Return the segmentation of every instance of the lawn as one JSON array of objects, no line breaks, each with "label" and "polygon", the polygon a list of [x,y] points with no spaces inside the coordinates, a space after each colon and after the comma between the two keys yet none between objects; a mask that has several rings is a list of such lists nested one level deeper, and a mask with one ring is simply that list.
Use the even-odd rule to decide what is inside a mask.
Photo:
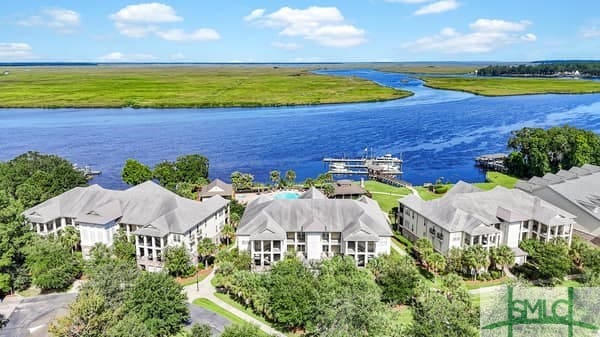
[{"label": "lawn", "polygon": [[244,307],[243,305],[233,299],[227,294],[220,293],[216,292],[215,296],[220,299],[224,302],[241,311],[261,322],[268,325],[272,324],[268,322],[261,316],[256,314],[252,309]]},{"label": "lawn", "polygon": [[[206,278],[211,272],[212,271],[212,267],[211,267],[204,269],[197,272],[198,275],[196,275],[186,278],[176,278],[177,283],[178,283],[183,286],[187,286],[189,285],[196,284],[196,282],[200,282]],[[195,277],[198,276],[198,279]]]},{"label": "lawn", "polygon": [[505,276],[495,280],[485,281],[475,281],[469,280],[465,281],[465,282],[467,289],[472,290],[477,289],[494,286],[501,285],[507,283],[509,280],[509,278]]},{"label": "lawn", "polygon": [[65,107],[98,108],[103,107],[168,108],[191,107],[249,107],[380,101],[407,97],[413,93],[380,86],[368,80],[349,77],[317,75],[307,69],[291,68],[230,66],[216,67],[176,67],[137,67],[92,66],[88,67],[19,67],[10,69],[10,75],[0,76],[0,107],[60,108]]},{"label": "lawn", "polygon": [[[514,188],[515,184],[517,183],[518,179],[509,175],[497,172],[489,171],[486,175],[486,182],[478,183],[473,183],[473,185],[485,191],[490,190],[498,186],[502,186],[510,189]],[[441,198],[445,194],[439,194],[429,191],[426,187],[414,187],[418,192],[421,198],[425,200],[431,200]],[[450,188],[454,185],[451,183]]]},{"label": "lawn", "polygon": [[402,187],[396,187],[385,184],[375,181],[370,180],[365,182],[365,189],[371,193],[374,200],[377,201],[382,210],[387,214],[394,207],[398,207],[398,199],[411,193],[409,189]]},{"label": "lawn", "polygon": [[193,304],[213,312],[227,319],[231,322],[235,324],[245,324],[245,321],[240,318],[232,313],[226,310],[210,300],[205,298],[199,298],[195,300],[194,299]]},{"label": "lawn", "polygon": [[600,82],[585,80],[563,79],[529,78],[507,78],[503,77],[483,78],[442,77],[424,77],[425,85],[434,88],[439,89],[463,91],[485,96],[500,96],[534,94],[571,94],[600,93]]}]

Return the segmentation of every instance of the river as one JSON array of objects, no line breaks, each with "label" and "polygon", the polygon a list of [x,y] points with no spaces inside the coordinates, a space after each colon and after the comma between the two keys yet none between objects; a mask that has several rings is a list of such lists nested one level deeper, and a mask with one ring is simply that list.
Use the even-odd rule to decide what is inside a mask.
[{"label": "river", "polygon": [[481,154],[506,151],[506,143],[511,131],[526,126],[546,127],[567,124],[600,132],[600,95],[537,95],[502,97],[482,97],[464,93],[425,88],[420,81],[407,75],[366,70],[326,71],[332,75],[362,77],[386,86],[414,91],[415,95],[405,99],[374,103],[268,108],[194,109],[0,109],[0,160],[7,160],[29,150],[58,154],[80,165],[90,165],[104,173],[92,181],[108,188],[126,187],[120,180],[120,170],[126,158],[135,158],[149,165],[165,160],[173,160],[180,154],[201,153],[210,159],[210,176],[228,180],[231,172],[237,170],[253,173],[258,181],[268,181],[269,171],[295,169],[299,181],[326,171],[321,158],[335,155],[360,156],[366,147],[378,154],[392,153],[404,159],[404,179],[414,184],[432,182],[441,177],[454,182],[461,179],[469,182],[484,181],[484,175],[474,165],[473,158]]}]

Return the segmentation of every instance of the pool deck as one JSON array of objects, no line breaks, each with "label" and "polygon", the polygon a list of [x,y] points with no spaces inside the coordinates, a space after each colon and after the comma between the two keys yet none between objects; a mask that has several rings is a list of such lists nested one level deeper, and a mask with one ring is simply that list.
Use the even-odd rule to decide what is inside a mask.
[{"label": "pool deck", "polygon": [[240,193],[236,194],[236,200],[242,204],[246,204],[262,196],[273,198],[278,194],[287,193],[292,193],[299,194],[303,192],[303,191],[296,189],[282,189],[284,190],[267,191],[260,193]]}]

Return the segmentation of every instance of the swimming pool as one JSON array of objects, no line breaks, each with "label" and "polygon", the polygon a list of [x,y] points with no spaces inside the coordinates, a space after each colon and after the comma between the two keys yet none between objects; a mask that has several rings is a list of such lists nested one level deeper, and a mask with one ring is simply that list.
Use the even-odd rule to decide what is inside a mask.
[{"label": "swimming pool", "polygon": [[290,200],[297,199],[299,198],[299,194],[296,192],[281,192],[276,194],[275,194],[273,198],[276,200]]}]

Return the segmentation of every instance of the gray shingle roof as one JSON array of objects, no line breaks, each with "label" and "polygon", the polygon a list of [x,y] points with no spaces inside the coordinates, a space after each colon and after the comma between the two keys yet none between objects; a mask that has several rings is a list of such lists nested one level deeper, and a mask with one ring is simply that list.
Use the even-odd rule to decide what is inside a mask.
[{"label": "gray shingle roof", "polygon": [[210,197],[216,195],[227,196],[231,196],[233,193],[233,188],[231,184],[228,184],[219,179],[214,179],[211,183],[207,185],[202,187],[200,193],[200,197]]},{"label": "gray shingle roof", "polygon": [[302,194],[304,198],[293,200],[268,200],[264,198],[256,199],[248,204],[237,231],[238,235],[249,235],[251,239],[285,239],[285,232],[341,232],[345,240],[361,238],[375,239],[382,236],[393,236],[386,218],[376,202],[368,198],[364,197],[358,200],[332,199],[322,198],[323,194],[314,188]]},{"label": "gray shingle roof", "polygon": [[515,187],[528,192],[532,192],[544,188],[549,188],[580,208],[595,218],[600,220],[600,166],[586,164],[580,167],[574,167],[567,171],[563,170],[559,171],[556,175],[552,175],[552,178],[556,177],[561,178],[552,180],[548,173],[544,178],[534,177],[527,181],[519,181]]},{"label": "gray shingle roof", "polygon": [[572,223],[575,216],[538,198],[519,190],[510,190],[500,186],[488,191],[483,191],[463,186],[467,183],[461,183],[456,185],[457,191],[450,190],[446,196],[437,200],[425,201],[414,195],[410,195],[400,200],[401,203],[421,214],[450,232],[457,232],[462,231],[473,234],[481,232],[485,229],[480,226],[485,224],[493,233],[498,231],[490,225],[505,221],[517,221],[532,219],[548,224],[559,224]]},{"label": "gray shingle roof", "polygon": [[151,181],[149,181],[122,191],[105,189],[97,185],[86,187],[77,187],[27,210],[22,214],[33,222],[47,222],[60,217],[74,218],[79,222],[99,224],[105,224],[113,220],[117,220],[121,223],[148,226],[164,234],[171,233],[183,233],[196,224],[203,221],[230,202],[219,196],[215,196],[202,202],[187,199],[181,197]]}]

